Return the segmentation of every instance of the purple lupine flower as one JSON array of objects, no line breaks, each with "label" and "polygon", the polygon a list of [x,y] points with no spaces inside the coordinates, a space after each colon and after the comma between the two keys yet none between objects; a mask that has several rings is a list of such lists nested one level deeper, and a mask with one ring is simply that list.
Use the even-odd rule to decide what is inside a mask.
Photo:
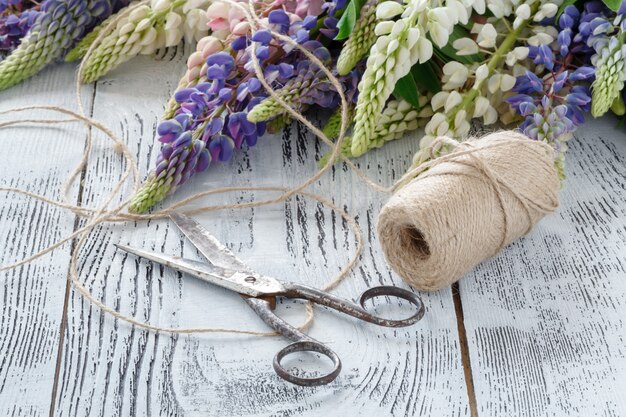
[{"label": "purple lupine flower", "polygon": [[[559,34],[553,50],[549,45],[529,46],[529,56],[535,64],[543,66],[542,74],[537,74],[529,70],[517,78],[516,83],[512,90],[515,93],[506,100],[514,111],[525,119],[518,128],[531,139],[544,141],[551,144],[557,152],[564,150],[561,142],[584,121],[584,112],[589,110],[591,101],[588,83],[594,79],[594,69],[589,64],[590,52],[587,42],[594,30],[594,21],[602,9],[591,3],[582,14],[573,6],[568,6],[558,20]],[[577,69],[571,70],[574,59]]]},{"label": "purple lupine flower", "polygon": [[[257,78],[251,58],[253,53],[259,61],[266,81],[275,89],[281,89],[296,82],[307,83],[308,87],[299,98],[299,105],[304,107],[315,105],[330,107],[336,106],[338,98],[319,68],[313,68],[305,57],[292,45],[275,38],[266,30],[258,30],[253,34],[233,35],[224,51],[207,56],[205,82],[178,91],[174,97],[178,105],[175,116],[160,123],[157,132],[163,145],[157,162],[157,166],[131,204],[130,211],[143,212],[180,186],[195,173],[209,168],[211,164],[230,160],[238,149],[252,147],[266,131],[267,125],[266,120],[254,121],[248,116],[266,100],[266,94]],[[317,39],[321,33],[331,36],[337,21],[333,13],[327,13],[329,17],[321,18],[322,9],[316,14],[313,8],[302,14],[294,13],[296,5],[289,0],[277,0],[284,7],[271,10],[266,15],[270,29],[290,37],[329,64],[339,53],[339,48],[329,51]],[[360,72],[356,71],[342,78],[347,96],[355,100]]]},{"label": "purple lupine flower", "polygon": [[49,63],[64,55],[83,35],[121,7],[127,5],[129,0],[45,0],[41,5],[41,12],[37,14],[29,31],[30,35],[4,60],[0,64],[0,89],[4,89],[16,84],[36,73]]},{"label": "purple lupine flower", "polygon": [[28,0],[0,0],[0,51],[5,52],[10,52],[18,46],[22,39],[34,24],[39,13],[40,6],[38,3]]}]

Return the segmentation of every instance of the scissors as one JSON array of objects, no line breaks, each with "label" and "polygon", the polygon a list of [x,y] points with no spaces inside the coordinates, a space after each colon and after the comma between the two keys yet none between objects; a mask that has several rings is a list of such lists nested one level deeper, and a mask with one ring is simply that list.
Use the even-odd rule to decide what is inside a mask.
[{"label": "scissors", "polygon": [[[172,212],[169,217],[183,233],[209,261],[208,263],[195,261],[116,244],[117,248],[193,276],[199,279],[225,288],[237,292],[262,320],[280,334],[293,342],[278,352],[274,357],[273,366],[278,376],[287,381],[301,386],[316,386],[328,384],[336,378],[341,370],[341,362],[337,354],[325,345],[303,333],[273,313],[276,303],[276,297],[304,299],[336,310],[359,319],[385,327],[400,327],[412,325],[424,316],[424,305],[419,297],[407,290],[392,286],[380,286],[371,288],[362,293],[358,304],[323,291],[302,284],[283,281],[254,272],[239,259],[233,253],[193,219],[180,213]],[[290,372],[281,365],[282,358],[294,352],[317,352],[332,360],[333,368],[329,373],[316,377],[303,377]],[[409,318],[397,320],[391,320],[376,316],[365,310],[365,302],[373,298],[382,296],[391,296],[406,300],[416,308],[416,312]]]}]

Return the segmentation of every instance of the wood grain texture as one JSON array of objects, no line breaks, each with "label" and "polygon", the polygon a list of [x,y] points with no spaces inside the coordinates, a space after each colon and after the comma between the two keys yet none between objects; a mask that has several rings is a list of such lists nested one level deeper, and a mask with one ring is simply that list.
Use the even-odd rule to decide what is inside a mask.
[{"label": "wood grain texture", "polygon": [[[451,292],[447,290],[423,296],[429,315],[413,328],[394,330],[364,324],[319,308],[311,334],[332,347],[343,360],[344,370],[336,382],[326,387],[307,389],[288,385],[276,376],[270,364],[274,354],[288,342],[282,339],[226,335],[199,335],[179,336],[149,333],[112,320],[73,293],[70,299],[68,319],[55,416],[156,416],[326,415],[401,416],[427,415],[468,416],[467,398]],[[100,298],[126,314],[164,326],[250,328],[266,332],[265,326],[236,295],[115,251],[112,243],[118,242],[195,258],[200,256],[166,220],[104,226],[88,241],[82,256],[82,280]],[[233,210],[203,215],[197,218],[259,272],[320,287],[349,259],[356,242],[341,218],[327,208],[301,196],[279,205],[246,210]],[[119,69],[97,86],[93,116],[110,124],[127,140],[145,173],[152,165],[159,147],[154,145],[154,132],[162,106],[170,92],[162,86],[174,87],[182,64],[182,53],[156,64],[141,58]],[[325,149],[299,126],[292,126],[281,136],[264,137],[253,150],[238,155],[232,163],[214,167],[194,178],[169,203],[203,189],[225,185],[294,185],[315,171],[315,160]],[[339,166],[313,189],[334,196],[355,214],[370,244],[357,270],[335,292],[351,299],[372,284],[404,284],[387,269],[374,237],[375,216],[386,197],[370,192],[344,167]],[[85,177],[84,204],[95,205],[122,170],[120,158],[104,146],[96,145]],[[369,174],[390,182],[407,168],[412,144],[408,141],[398,143],[361,160]],[[279,305],[279,313],[295,324],[303,319],[302,304],[287,302]],[[206,199],[205,204],[253,200],[264,195],[248,192]]]},{"label": "wood grain texture", "polygon": [[589,120],[572,141],[567,164],[567,180],[561,192],[561,206],[558,212],[542,220],[530,234],[511,245],[495,257],[485,262],[461,281],[460,286],[479,416],[626,416],[626,410],[626,241],[626,133],[613,127],[617,121],[609,117],[602,120]]},{"label": "wood grain texture", "polygon": [[[48,416],[55,373],[67,280],[69,244],[58,250],[22,267],[0,274],[0,416]],[[18,187],[53,198],[59,197],[61,187],[70,171],[79,161],[86,136],[85,128],[78,124],[44,128],[32,124],[0,129],[0,182],[3,186]],[[43,249],[73,231],[75,217],[60,209],[14,194],[0,193],[0,265],[12,263]],[[59,65],[8,91],[0,92],[0,110],[29,105],[35,102],[75,108],[73,96],[67,90],[73,79],[73,66]],[[58,114],[30,111],[2,116],[1,121],[16,118],[58,118]],[[89,110],[93,87],[85,87],[87,109]],[[74,203],[77,195],[77,186],[72,192]]]},{"label": "wood grain texture", "polygon": [[[277,378],[271,367],[272,356],[287,343],[284,339],[212,334],[179,336],[142,331],[112,319],[72,292],[67,301],[67,324],[63,345],[59,347],[69,246],[31,265],[0,277],[0,415],[46,415],[50,406],[57,354],[62,352],[52,413],[56,416],[423,416],[466,416],[470,414],[460,351],[455,311],[450,289],[423,296],[428,311],[423,321],[409,329],[382,329],[318,308],[311,335],[328,344],[342,359],[345,367],[337,381],[326,387],[307,389],[288,385]],[[460,284],[465,327],[479,416],[625,416],[626,369],[624,325],[626,292],[626,134],[611,127],[614,120],[590,121],[572,142],[561,210],[541,222],[533,232],[472,272]],[[113,250],[116,242],[202,259],[167,221],[103,225],[93,234],[81,255],[81,279],[98,297],[126,314],[164,326],[245,328],[266,331],[264,325],[235,295]],[[197,218],[259,272],[320,287],[349,259],[356,242],[339,215],[307,198],[299,196],[276,206],[208,213]],[[148,172],[157,154],[153,135],[163,106],[183,68],[183,51],[170,51],[155,65],[150,58],[140,58],[119,68],[96,86],[93,116],[115,128],[137,154],[142,172]],[[167,202],[176,201],[202,189],[226,185],[295,185],[313,172],[324,147],[302,128],[294,124],[281,135],[264,137],[255,148],[195,178]],[[0,153],[1,181],[53,196],[82,149],[84,130],[72,128],[0,129],[0,142],[29,134],[19,151]],[[374,237],[376,216],[386,197],[369,191],[348,169],[340,164],[311,189],[331,197],[356,216],[369,244],[357,269],[335,292],[352,299],[369,286],[383,284],[405,285],[387,267]],[[74,229],[74,217],[49,207],[7,194],[0,196],[0,256],[3,263],[23,257]],[[73,96],[66,90],[73,77],[73,66],[63,64],[4,94],[1,109],[32,102],[36,92],[40,102],[72,105]],[[90,207],[98,204],[125,167],[102,134],[98,133],[84,181],[83,202]],[[358,160],[370,176],[389,184],[405,170],[415,144],[409,139],[391,144]],[[248,192],[208,198],[203,204],[252,201],[270,194]],[[294,324],[303,320],[303,306],[297,302],[282,302],[278,313]],[[300,357],[292,363],[305,366],[309,359]]]}]

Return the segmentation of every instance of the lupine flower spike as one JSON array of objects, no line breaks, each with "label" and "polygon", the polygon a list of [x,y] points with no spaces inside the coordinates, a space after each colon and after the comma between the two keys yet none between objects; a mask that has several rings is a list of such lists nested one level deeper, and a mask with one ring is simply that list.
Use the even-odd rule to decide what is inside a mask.
[{"label": "lupine flower spike", "polygon": [[[194,42],[206,35],[208,30],[205,10],[208,6],[210,0],[152,0],[151,4],[137,7],[124,18],[118,21],[114,30],[103,39],[85,64],[82,82],[87,83],[95,81],[121,64],[139,54],[152,54],[159,48],[174,46],[180,43],[184,35],[187,42]],[[94,39],[86,38],[76,46],[77,52],[71,54],[71,58],[80,58],[89,45]],[[104,22],[100,27],[106,27],[109,22]]]},{"label": "lupine flower spike", "polygon": [[[214,42],[203,42],[209,53],[205,59],[201,50],[197,52],[189,66],[192,73],[187,75],[193,85],[179,90],[175,96],[177,105],[173,118],[163,121],[158,128],[159,140],[164,143],[156,168],[131,203],[130,211],[143,212],[188,180],[195,173],[205,170],[211,163],[230,160],[235,150],[256,144],[258,137],[266,132],[266,121],[255,122],[248,119],[249,112],[265,98],[260,81],[255,77],[250,60],[253,41],[256,47],[256,56],[262,63],[268,82],[286,85],[290,78],[296,76],[293,63],[297,60],[296,54],[288,58],[289,51],[278,44],[274,44],[267,31],[259,31],[251,37],[247,23],[228,3],[214,3],[208,10],[209,25],[214,27]],[[316,18],[304,19],[290,12],[270,9],[266,21],[277,30],[304,42],[308,42],[308,31],[315,26]],[[232,28],[232,38],[229,50],[221,51],[217,39],[223,26]],[[316,41],[308,46],[319,54],[324,54],[322,44]],[[222,15],[231,18],[232,22],[224,21]],[[192,68],[199,68],[198,72],[194,74]]]},{"label": "lupine flower spike", "polygon": [[345,75],[352,71],[358,62],[365,57],[376,40],[375,28],[379,21],[376,17],[376,7],[380,0],[368,0],[363,6],[360,12],[360,16],[351,35],[345,43],[337,60],[337,72],[341,75]]},{"label": "lupine flower spike", "polygon": [[589,43],[596,49],[596,54],[592,58],[592,62],[596,68],[596,80],[593,85],[593,100],[591,108],[591,112],[594,117],[598,117],[607,112],[615,100],[618,99],[626,81],[626,41],[626,2],[622,2],[616,18],[612,21],[605,17],[596,17],[590,24],[594,34],[589,39]]},{"label": "lupine flower spike", "polygon": [[[583,112],[590,110],[591,98],[588,84],[593,81],[594,73],[593,67],[584,64],[588,61],[584,33],[579,33],[579,21],[586,22],[586,17],[580,18],[580,14],[574,6],[569,6],[559,18],[558,25],[560,32],[554,50],[547,45],[533,46],[529,47],[529,58],[547,73],[542,78],[528,70],[522,75],[518,77],[513,90],[516,94],[507,99],[512,108],[525,119],[519,127],[525,135],[532,139],[548,143],[555,148],[555,158],[559,174],[564,177],[563,165],[566,142],[574,130],[584,122]],[[583,58],[575,70],[569,69],[575,57]]]},{"label": "lupine flower spike", "polygon": [[4,53],[10,52],[16,48],[35,22],[40,12],[40,5],[34,1],[26,0],[0,0],[0,51]]},{"label": "lupine flower spike", "polygon": [[18,83],[40,71],[44,66],[62,56],[89,30],[105,19],[112,13],[126,4],[126,0],[48,0],[42,3],[41,10],[28,34],[17,48],[4,60],[0,64],[0,89],[5,89]]}]

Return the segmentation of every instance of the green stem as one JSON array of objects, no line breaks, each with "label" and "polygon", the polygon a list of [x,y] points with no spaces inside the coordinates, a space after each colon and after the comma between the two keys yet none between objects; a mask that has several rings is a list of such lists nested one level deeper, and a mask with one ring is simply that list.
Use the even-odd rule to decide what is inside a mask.
[{"label": "green stem", "polygon": [[[448,119],[449,124],[452,124],[459,110],[468,108],[472,104],[479,94],[483,82],[488,79],[517,42],[522,32],[532,20],[530,18],[523,22],[515,29],[510,32],[505,38],[500,45],[489,59],[487,64],[488,76],[474,85],[470,91],[466,93],[463,99],[452,112]],[[535,14],[539,6],[539,2],[536,2],[531,9],[531,17]]]}]

